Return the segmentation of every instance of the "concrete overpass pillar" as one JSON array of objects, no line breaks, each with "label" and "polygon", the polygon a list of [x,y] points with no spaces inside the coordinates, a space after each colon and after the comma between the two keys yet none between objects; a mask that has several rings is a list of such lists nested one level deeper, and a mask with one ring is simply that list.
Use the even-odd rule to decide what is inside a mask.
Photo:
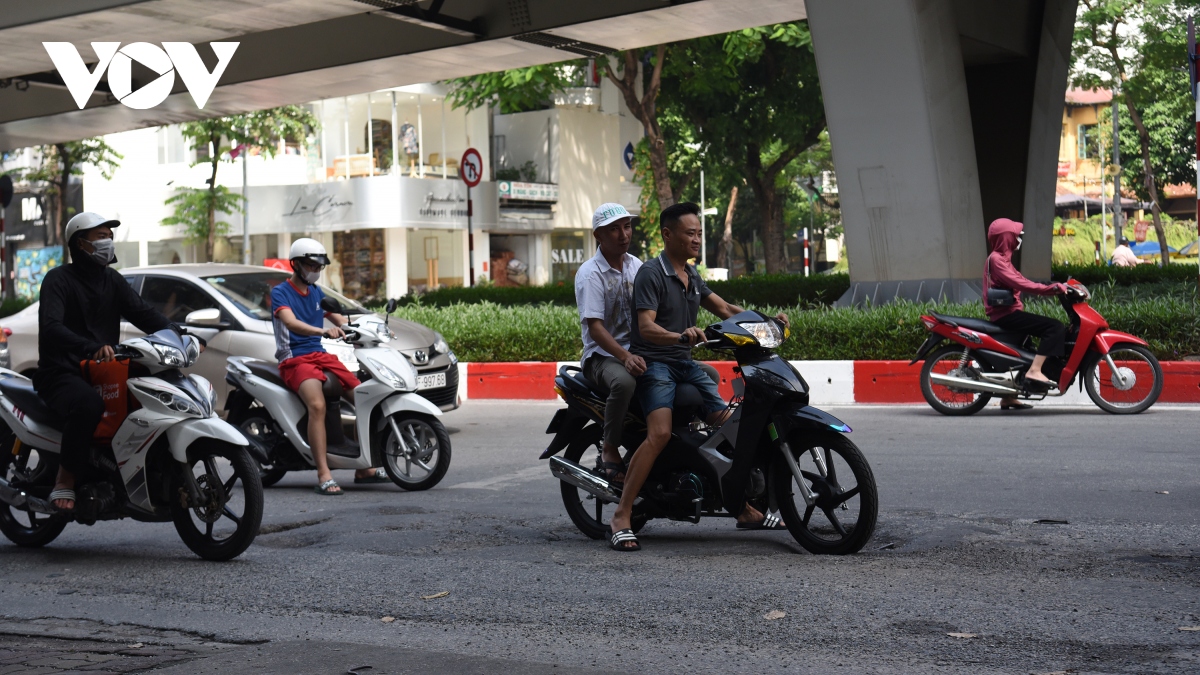
[{"label": "concrete overpass pillar", "polygon": [[1023,269],[1030,277],[1048,278],[1056,161],[1076,0],[806,0],[831,137],[853,286],[839,304],[885,303],[893,299],[969,301],[978,298],[982,265],[986,255],[986,223],[1004,215],[1027,223]]}]

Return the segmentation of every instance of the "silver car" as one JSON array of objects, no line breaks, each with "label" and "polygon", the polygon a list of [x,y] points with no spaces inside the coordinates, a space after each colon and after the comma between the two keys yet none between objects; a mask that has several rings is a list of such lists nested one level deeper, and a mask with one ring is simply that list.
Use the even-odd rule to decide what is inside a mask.
[{"label": "silver car", "polygon": [[[227,356],[249,356],[274,363],[275,343],[269,295],[272,287],[287,280],[290,274],[277,269],[255,266],[209,263],[126,268],[119,270],[142,297],[172,321],[188,327],[189,331],[207,340],[208,347],[191,370],[209,379],[218,392],[218,409],[223,410],[228,387],[224,377]],[[457,359],[441,335],[418,323],[392,317],[389,323],[397,338],[385,345],[402,353],[418,369],[419,393],[445,412],[459,407]],[[12,331],[7,344],[12,370],[29,375],[38,367],[38,302],[0,322]],[[352,347],[342,342],[323,339],[325,349],[339,357],[353,373],[359,369]],[[366,308],[323,286],[322,291],[351,310],[351,318],[369,312]],[[122,322],[122,341],[142,334],[129,323]]]}]

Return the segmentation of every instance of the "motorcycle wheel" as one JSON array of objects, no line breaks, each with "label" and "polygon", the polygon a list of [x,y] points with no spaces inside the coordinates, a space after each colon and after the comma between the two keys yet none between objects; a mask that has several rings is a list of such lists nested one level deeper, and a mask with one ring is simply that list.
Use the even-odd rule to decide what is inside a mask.
[{"label": "motorcycle wheel", "polygon": [[[448,470],[451,459],[451,445],[448,433],[442,423],[434,417],[401,411],[388,418],[379,436],[385,472],[396,485],[408,491],[418,491],[430,489],[441,481]],[[398,432],[402,438],[403,445],[397,437]]]},{"label": "motorcycle wheel", "polygon": [[[570,519],[583,534],[594,540],[608,540],[612,533],[608,520],[617,505],[597,499],[588,493],[563,481],[560,486],[564,506]],[[565,450],[563,457],[587,469],[596,471],[597,475],[604,475],[598,469],[602,447],[602,427],[596,423],[582,429]],[[635,533],[639,532],[649,519],[635,507],[631,521],[631,528]]]},{"label": "motorcycle wheel", "polygon": [[1110,352],[1114,362],[1125,377],[1124,383],[1117,379],[1105,360],[1100,360],[1084,373],[1084,382],[1088,395],[1097,406],[1111,414],[1134,414],[1142,412],[1155,403],[1161,394],[1163,383],[1163,373],[1157,358],[1147,349],[1141,345],[1121,344],[1114,347]]},{"label": "motorcycle wheel", "polygon": [[[816,495],[814,506],[808,506],[799,491],[796,479],[782,453],[776,459],[772,468],[773,487],[782,517],[790,533],[802,547],[813,554],[840,555],[856,553],[864,547],[872,535],[876,524],[878,505],[876,482],[867,461],[855,444],[840,434],[803,432],[793,433],[789,439],[789,447],[805,482]],[[823,472],[813,458],[813,450],[822,457],[828,470]]]},{"label": "motorcycle wheel", "polygon": [[[262,439],[266,445],[271,446],[275,441],[276,434],[274,422],[262,408],[250,408],[229,421],[248,436]],[[286,474],[288,470],[284,468],[279,468],[273,462],[260,465],[260,478],[263,488],[269,487],[279,482]]]},{"label": "motorcycle wheel", "polygon": [[[12,507],[6,504],[0,504],[0,532],[17,546],[34,548],[48,545],[60,535],[68,523],[67,517],[36,513]],[[53,476],[57,469],[56,462],[45,460],[43,455],[34,449],[25,446],[4,471],[6,480],[15,486],[44,499],[49,495],[53,485]]]},{"label": "motorcycle wheel", "polygon": [[[924,398],[935,411],[948,416],[965,416],[975,414],[984,408],[992,398],[990,394],[960,390],[932,383],[931,376],[934,372],[941,374],[949,374],[958,369],[963,347],[948,345],[936,351],[926,358],[920,374],[920,386]],[[980,364],[973,359],[969,359],[966,367],[979,369]]]},{"label": "motorcycle wheel", "polygon": [[[210,497],[208,506],[191,508],[182,506],[177,499],[172,499],[172,513],[175,527],[181,539],[192,551],[202,558],[213,561],[225,561],[236,557],[246,550],[258,534],[263,512],[263,495],[259,467],[243,447],[210,439],[196,442],[189,448],[187,470],[192,472],[203,494]],[[224,502],[219,509],[215,505],[212,497],[218,497],[217,503]],[[179,494],[177,483],[171,494]]]}]

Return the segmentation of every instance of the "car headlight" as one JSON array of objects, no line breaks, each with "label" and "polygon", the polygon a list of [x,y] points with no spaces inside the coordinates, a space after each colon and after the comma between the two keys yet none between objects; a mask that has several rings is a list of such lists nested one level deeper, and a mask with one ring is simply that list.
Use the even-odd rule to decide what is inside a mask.
[{"label": "car headlight", "polygon": [[171,367],[182,368],[187,367],[188,363],[187,358],[182,351],[172,346],[155,343],[151,343],[158,354],[160,365]]},{"label": "car headlight", "polygon": [[450,351],[448,344],[441,334],[436,334],[436,339],[431,348],[432,354],[444,354]]},{"label": "car headlight", "polygon": [[405,382],[399,375],[387,367],[375,360],[362,357],[359,358],[369,366],[371,370],[374,370],[379,377],[391,386],[398,388],[405,388]]},{"label": "car headlight", "polygon": [[779,346],[783,341],[784,337],[783,333],[775,323],[770,321],[764,321],[762,322],[751,322],[739,323],[738,325],[749,333],[755,338],[760,346],[764,348],[774,348]]}]

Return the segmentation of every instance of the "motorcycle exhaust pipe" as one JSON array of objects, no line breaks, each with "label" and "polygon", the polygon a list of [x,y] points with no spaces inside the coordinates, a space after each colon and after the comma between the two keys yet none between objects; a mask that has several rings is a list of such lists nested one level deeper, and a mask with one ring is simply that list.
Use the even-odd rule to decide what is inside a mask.
[{"label": "motorcycle exhaust pipe", "polygon": [[933,384],[991,394],[1016,396],[1020,393],[1017,389],[992,382],[986,381],[962,378],[941,374],[931,373],[930,379]]},{"label": "motorcycle exhaust pipe", "polygon": [[588,471],[576,463],[553,455],[549,460],[552,475],[560,480],[581,489],[599,499],[611,503],[616,503],[620,502],[620,496],[614,489],[609,482]]},{"label": "motorcycle exhaust pipe", "polygon": [[23,509],[34,512],[50,515],[57,513],[57,509],[51,503],[28,494],[21,490],[14,487],[5,480],[0,477],[0,500],[12,507]]}]

